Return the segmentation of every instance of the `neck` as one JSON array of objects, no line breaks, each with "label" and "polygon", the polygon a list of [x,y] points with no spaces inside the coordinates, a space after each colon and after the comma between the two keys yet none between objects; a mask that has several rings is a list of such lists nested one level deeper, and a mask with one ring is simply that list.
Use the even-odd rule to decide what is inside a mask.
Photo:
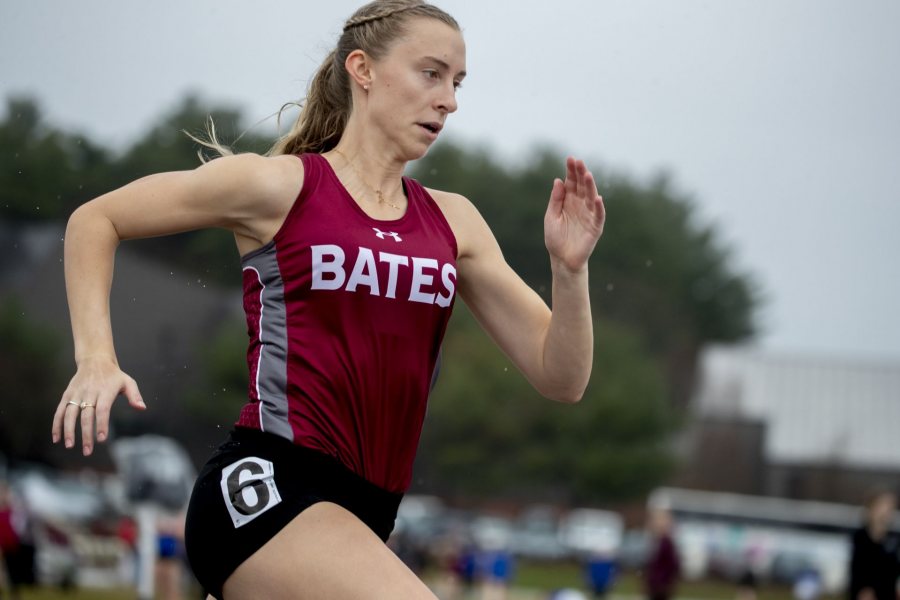
[{"label": "neck", "polygon": [[376,189],[380,190],[387,196],[396,192],[401,188],[401,180],[407,161],[399,156],[395,146],[382,136],[370,125],[364,127],[354,111],[336,148],[366,179],[366,183]]},{"label": "neck", "polygon": [[402,214],[406,203],[403,187],[403,163],[392,162],[384,160],[385,154],[367,148],[374,148],[373,144],[354,143],[353,138],[345,135],[330,153],[329,161],[334,165],[337,158],[337,167],[340,171],[339,176],[348,192],[360,203],[369,205],[367,212],[374,210],[371,216],[390,217],[394,218]]}]

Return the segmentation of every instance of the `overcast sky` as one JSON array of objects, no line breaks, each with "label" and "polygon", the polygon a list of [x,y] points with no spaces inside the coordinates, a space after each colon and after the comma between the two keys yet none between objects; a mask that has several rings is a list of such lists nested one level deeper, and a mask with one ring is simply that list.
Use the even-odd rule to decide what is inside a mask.
[{"label": "overcast sky", "polygon": [[[716,223],[724,241],[733,248],[739,266],[757,276],[767,297],[759,345],[780,353],[900,361],[900,137],[900,3],[895,0],[704,0],[559,0],[555,2],[445,0],[439,4],[461,21],[467,42],[469,75],[459,96],[460,110],[450,118],[447,131],[459,139],[487,144],[511,162],[536,142],[545,142],[601,165],[646,178],[663,169],[673,173],[677,188],[694,197],[702,220]],[[303,95],[307,82],[358,2],[245,1],[3,0],[0,4],[0,94],[36,94],[51,124],[84,131],[101,142],[122,147],[193,89],[208,99],[233,103],[255,122]],[[608,198],[610,227],[615,227],[615,198]]]}]

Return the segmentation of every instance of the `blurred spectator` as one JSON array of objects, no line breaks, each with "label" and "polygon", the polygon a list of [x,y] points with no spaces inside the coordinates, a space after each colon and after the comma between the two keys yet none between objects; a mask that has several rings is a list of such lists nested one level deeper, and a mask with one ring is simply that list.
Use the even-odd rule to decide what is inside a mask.
[{"label": "blurred spectator", "polygon": [[655,509],[650,515],[648,527],[651,535],[650,552],[643,571],[645,591],[649,600],[667,600],[673,597],[680,573],[680,563],[678,553],[672,535],[672,518],[670,512],[664,509]]},{"label": "blurred spectator", "polygon": [[[474,550],[459,531],[453,530],[443,535],[437,536],[432,540],[430,552],[426,559],[433,561],[438,568],[438,573],[435,581],[431,584],[437,596],[443,600],[454,600],[460,597],[469,597],[474,585],[476,568]],[[419,552],[424,553],[421,548]]]},{"label": "blurred spectator", "polygon": [[892,492],[880,491],[871,495],[866,505],[865,525],[853,534],[850,573],[849,600],[897,600],[896,586],[900,571],[900,562],[898,556],[897,540],[887,534],[896,509],[896,497]]},{"label": "blurred spectator", "polygon": [[740,577],[738,580],[738,586],[736,596],[736,600],[757,600],[758,580],[755,572],[751,569],[747,569]]},{"label": "blurred spectator", "polygon": [[758,574],[761,569],[761,563],[763,559],[763,550],[758,546],[752,546],[746,551],[744,568],[738,580],[738,587],[736,596],[736,600],[756,600],[758,596],[758,587],[759,583]]},{"label": "blurred spectator", "polygon": [[0,481],[0,570],[5,566],[5,574],[11,593],[12,598],[19,598],[19,588],[24,585],[33,585],[35,581],[35,549],[27,534],[28,524],[28,517],[26,512],[16,501],[6,481]]},{"label": "blurred spectator", "polygon": [[603,555],[595,555],[589,559],[586,565],[586,571],[588,586],[595,598],[602,598],[612,586],[616,579],[617,571],[615,562],[611,557]]},{"label": "blurred spectator", "polygon": [[137,549],[138,533],[138,529],[136,521],[131,516],[124,516],[119,519],[116,530],[116,536],[122,544],[124,549],[120,565],[120,576],[123,582],[127,582],[130,585],[137,585],[138,577],[138,553]]},{"label": "blurred spectator", "polygon": [[482,586],[482,600],[505,600],[508,596],[508,591],[511,584],[514,572],[514,562],[511,554],[507,549],[484,553],[483,557],[484,563],[484,578]]},{"label": "blurred spectator", "polygon": [[181,600],[183,593],[185,568],[184,535],[185,514],[181,512],[174,515],[160,515],[157,522],[157,531],[158,553],[155,566],[156,586],[157,596],[163,600]]}]

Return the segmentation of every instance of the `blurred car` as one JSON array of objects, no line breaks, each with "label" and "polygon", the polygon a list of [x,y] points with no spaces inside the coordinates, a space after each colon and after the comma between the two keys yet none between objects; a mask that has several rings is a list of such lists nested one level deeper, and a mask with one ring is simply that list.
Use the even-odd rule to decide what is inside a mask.
[{"label": "blurred car", "polygon": [[557,561],[567,558],[570,554],[569,550],[562,541],[560,535],[558,514],[551,508],[540,506],[535,506],[527,509],[516,519],[515,526],[510,539],[510,549],[515,556],[538,561]]},{"label": "blurred car", "polygon": [[118,579],[118,564],[123,552],[123,546],[113,533],[117,515],[99,480],[86,480],[56,472],[39,465],[29,465],[10,472],[10,483],[25,510],[27,523],[26,538],[34,546],[34,568],[37,583],[67,588],[83,584],[111,583]]},{"label": "blurred car", "polygon": [[488,551],[509,550],[513,536],[514,528],[511,520],[503,517],[483,515],[475,518],[472,522],[470,528],[471,537],[479,549]]},{"label": "blurred car", "polygon": [[596,509],[582,508],[569,511],[561,520],[559,530],[560,539],[569,552],[578,557],[584,559],[597,555],[613,557],[618,555],[622,544],[624,527],[622,518],[618,513]]},{"label": "blurred car", "polygon": [[793,551],[782,551],[775,554],[772,561],[769,573],[769,580],[775,583],[795,584],[801,575],[812,573],[820,575],[816,564],[812,556],[803,552]]}]

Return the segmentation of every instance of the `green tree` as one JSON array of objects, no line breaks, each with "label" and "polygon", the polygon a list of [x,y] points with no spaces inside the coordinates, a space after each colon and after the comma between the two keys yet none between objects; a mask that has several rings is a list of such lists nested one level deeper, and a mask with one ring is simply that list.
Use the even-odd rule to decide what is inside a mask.
[{"label": "green tree", "polygon": [[0,454],[30,460],[47,460],[51,453],[50,434],[51,419],[61,392],[65,387],[59,363],[61,341],[56,333],[45,326],[30,319],[21,302],[8,296],[0,304],[0,338],[3,342],[0,346]]},{"label": "green tree", "polygon": [[110,153],[93,143],[85,135],[66,133],[45,124],[37,101],[27,97],[7,99],[5,116],[0,125],[0,212],[6,220],[31,221],[66,218],[78,205],[100,193],[109,173]]}]

